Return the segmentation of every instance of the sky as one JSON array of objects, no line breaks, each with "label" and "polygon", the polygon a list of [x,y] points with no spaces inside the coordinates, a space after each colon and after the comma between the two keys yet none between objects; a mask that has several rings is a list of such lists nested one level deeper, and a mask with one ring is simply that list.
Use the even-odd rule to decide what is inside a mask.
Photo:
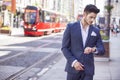
[{"label": "sky", "polygon": [[[104,1],[106,0],[96,0],[96,6],[100,9],[100,13],[102,16],[103,12],[104,6]],[[83,0],[83,4],[84,8],[87,4],[94,4],[94,0]]]},{"label": "sky", "polygon": [[83,5],[86,6],[88,4],[94,4],[94,0],[83,0]]}]

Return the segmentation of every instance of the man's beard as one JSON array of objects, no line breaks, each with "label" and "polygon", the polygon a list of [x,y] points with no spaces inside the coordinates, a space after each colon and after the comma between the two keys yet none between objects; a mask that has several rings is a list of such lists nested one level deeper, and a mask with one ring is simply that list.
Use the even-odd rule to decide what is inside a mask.
[{"label": "man's beard", "polygon": [[86,24],[87,25],[91,25],[92,23],[93,22],[89,23],[87,21],[85,17],[84,20]]},{"label": "man's beard", "polygon": [[85,21],[86,25],[90,25],[89,24],[86,19],[85,17],[84,19],[84,23]]}]

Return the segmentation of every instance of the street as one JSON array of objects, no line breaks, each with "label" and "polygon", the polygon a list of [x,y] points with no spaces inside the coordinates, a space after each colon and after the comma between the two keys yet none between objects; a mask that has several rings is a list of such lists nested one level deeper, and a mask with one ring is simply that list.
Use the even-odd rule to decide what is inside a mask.
[{"label": "street", "polygon": [[[66,80],[67,74],[64,70],[66,66],[67,72],[80,72],[72,69],[77,66],[73,64],[75,64],[76,60],[83,64],[84,72],[85,74],[89,73],[90,75],[94,75],[94,80],[120,80],[120,75],[119,71],[120,71],[119,65],[120,59],[120,53],[119,49],[120,45],[119,41],[120,39],[120,1],[118,0],[60,0],[0,0],[0,80]],[[105,55],[95,55],[98,53],[103,54],[105,46]],[[66,29],[64,36],[63,42],[62,44],[63,31]],[[73,68],[71,68],[69,63],[72,63]],[[82,68],[79,64],[77,68]],[[99,30],[92,28],[94,27],[98,28]],[[63,46],[62,51],[60,50]],[[66,61],[68,64],[66,65]],[[103,40],[103,46],[102,44]],[[93,57],[94,54],[94,59]],[[95,68],[95,73],[94,71]],[[101,40],[102,37],[102,41]]]},{"label": "street", "polygon": [[49,35],[37,37],[25,36],[24,36],[21,31],[21,34],[15,34],[15,33],[10,36],[6,35],[1,35],[5,37],[3,38],[5,39],[1,38],[0,39],[2,43],[0,43],[0,80],[28,80],[37,75],[41,76],[54,64],[60,59],[62,54],[60,52],[61,43],[62,35],[61,33],[56,33]]}]

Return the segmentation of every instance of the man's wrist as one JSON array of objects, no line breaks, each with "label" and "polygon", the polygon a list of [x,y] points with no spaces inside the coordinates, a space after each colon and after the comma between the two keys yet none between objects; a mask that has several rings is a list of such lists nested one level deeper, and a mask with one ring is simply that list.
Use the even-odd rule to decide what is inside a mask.
[{"label": "man's wrist", "polygon": [[96,52],[97,48],[95,47],[93,47],[92,51],[95,52]]},{"label": "man's wrist", "polygon": [[74,67],[74,65],[77,61],[78,60],[74,60],[72,63],[71,67]]},{"label": "man's wrist", "polygon": [[94,49],[93,53],[97,54],[98,52],[98,51],[96,47],[93,47],[93,51]]}]

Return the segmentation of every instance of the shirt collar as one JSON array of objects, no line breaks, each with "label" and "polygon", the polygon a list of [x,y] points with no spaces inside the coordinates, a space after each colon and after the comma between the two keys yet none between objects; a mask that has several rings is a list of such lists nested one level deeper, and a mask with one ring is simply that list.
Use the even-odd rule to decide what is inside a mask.
[{"label": "shirt collar", "polygon": [[[83,30],[83,26],[80,20],[80,25],[82,32]],[[86,30],[87,33],[89,29],[89,25]]]}]

